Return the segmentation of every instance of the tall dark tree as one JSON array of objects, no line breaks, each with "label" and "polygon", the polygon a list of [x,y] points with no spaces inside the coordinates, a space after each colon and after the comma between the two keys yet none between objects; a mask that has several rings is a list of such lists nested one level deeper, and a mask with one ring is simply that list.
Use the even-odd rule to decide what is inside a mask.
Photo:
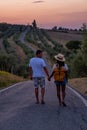
[{"label": "tall dark tree", "polygon": [[37,28],[36,20],[35,19],[32,23],[33,27],[36,28]]},{"label": "tall dark tree", "polygon": [[85,23],[83,23],[82,27],[81,27],[84,32],[86,32],[87,30],[87,24]]}]

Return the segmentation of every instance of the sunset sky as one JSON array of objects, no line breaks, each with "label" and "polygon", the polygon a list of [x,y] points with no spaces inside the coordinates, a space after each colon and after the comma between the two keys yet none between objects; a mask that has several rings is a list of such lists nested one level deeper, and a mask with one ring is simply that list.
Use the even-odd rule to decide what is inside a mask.
[{"label": "sunset sky", "polygon": [[0,22],[5,22],[13,24],[31,24],[34,19],[36,20],[38,27],[51,28],[56,25],[56,26],[60,27],[60,26],[68,28],[79,28],[81,27],[83,23],[87,23],[87,0],[0,0]]}]

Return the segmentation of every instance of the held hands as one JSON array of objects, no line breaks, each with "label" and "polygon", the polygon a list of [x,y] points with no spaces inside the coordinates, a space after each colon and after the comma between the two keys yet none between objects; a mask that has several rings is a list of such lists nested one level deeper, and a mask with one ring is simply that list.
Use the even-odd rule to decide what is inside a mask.
[{"label": "held hands", "polygon": [[48,77],[48,81],[51,81],[51,79],[52,78]]}]

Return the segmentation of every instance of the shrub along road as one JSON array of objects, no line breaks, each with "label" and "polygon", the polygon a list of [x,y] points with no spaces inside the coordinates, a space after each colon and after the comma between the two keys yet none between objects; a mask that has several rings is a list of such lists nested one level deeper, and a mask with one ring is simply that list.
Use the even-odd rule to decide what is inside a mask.
[{"label": "shrub along road", "polygon": [[67,107],[59,106],[58,101],[56,95],[56,89],[54,84],[53,81],[46,81],[46,87],[45,100],[46,104],[42,105],[43,104],[35,104],[35,100],[33,82],[31,81],[24,81],[26,82],[19,83],[3,91],[0,91],[0,130],[87,130],[87,108],[80,98],[67,87],[66,90],[66,101]]}]

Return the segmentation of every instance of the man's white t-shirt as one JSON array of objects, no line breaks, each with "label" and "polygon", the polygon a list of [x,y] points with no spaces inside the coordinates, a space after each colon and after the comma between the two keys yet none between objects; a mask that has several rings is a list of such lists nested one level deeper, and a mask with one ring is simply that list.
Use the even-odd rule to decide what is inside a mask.
[{"label": "man's white t-shirt", "polygon": [[46,67],[46,65],[43,59],[41,58],[35,57],[30,59],[29,67],[32,67],[33,73],[33,77],[45,77],[45,73],[44,72],[43,67]]}]

